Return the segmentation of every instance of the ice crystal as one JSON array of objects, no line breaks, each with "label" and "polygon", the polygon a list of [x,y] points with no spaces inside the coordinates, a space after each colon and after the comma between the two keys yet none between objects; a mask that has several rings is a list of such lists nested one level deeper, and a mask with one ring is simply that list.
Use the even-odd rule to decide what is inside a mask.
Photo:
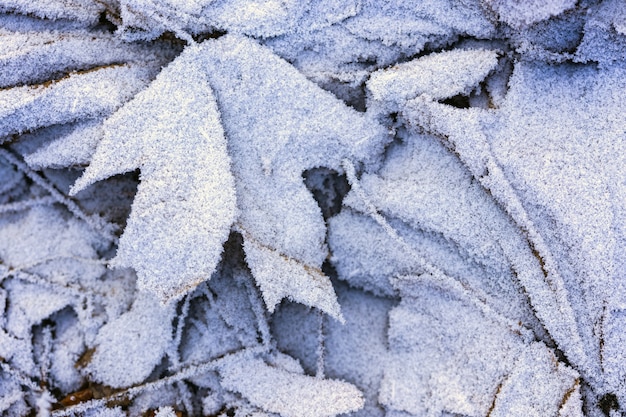
[{"label": "ice crystal", "polygon": [[414,416],[617,416],[626,413],[626,307],[625,112],[626,9],[620,1],[429,0],[420,2],[355,0],[52,0],[44,2],[0,0],[0,413],[11,416],[122,416],[126,415],[297,416],[409,417]]}]

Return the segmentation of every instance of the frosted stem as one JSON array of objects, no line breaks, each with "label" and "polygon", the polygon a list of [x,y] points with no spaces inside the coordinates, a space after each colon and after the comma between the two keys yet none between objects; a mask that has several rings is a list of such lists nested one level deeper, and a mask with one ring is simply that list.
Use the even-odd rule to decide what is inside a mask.
[{"label": "frosted stem", "polygon": [[[165,386],[209,372],[217,369],[222,361],[230,359],[231,353],[214,360],[196,365],[189,365],[172,375],[158,380],[129,388],[103,398],[88,401],[60,410],[52,411],[51,417],[60,417],[85,414],[89,410],[100,406],[104,406],[109,402],[123,398],[131,399],[146,391],[155,391]],[[265,351],[259,347],[252,347],[254,348],[243,349],[237,352],[254,354]],[[0,366],[6,364],[0,363]]]},{"label": "frosted stem", "polygon": [[318,333],[316,354],[317,356],[317,361],[316,378],[323,379],[325,378],[325,362],[324,358],[325,352],[325,342],[324,325],[325,315],[323,311],[319,310],[317,311],[318,327]]},{"label": "frosted stem", "polygon": [[5,213],[22,211],[28,209],[32,207],[43,205],[50,205],[55,203],[58,201],[52,196],[48,196],[40,198],[32,199],[5,204],[0,206],[0,213]]},{"label": "frosted stem", "polygon": [[84,221],[97,232],[107,239],[116,243],[118,239],[113,232],[117,227],[109,223],[98,217],[88,215],[71,199],[59,191],[43,177],[34,171],[26,164],[20,160],[8,150],[0,148],[0,155],[9,162],[14,165],[35,183],[43,188],[50,193],[53,198],[57,201],[65,205],[70,212],[78,218]]}]

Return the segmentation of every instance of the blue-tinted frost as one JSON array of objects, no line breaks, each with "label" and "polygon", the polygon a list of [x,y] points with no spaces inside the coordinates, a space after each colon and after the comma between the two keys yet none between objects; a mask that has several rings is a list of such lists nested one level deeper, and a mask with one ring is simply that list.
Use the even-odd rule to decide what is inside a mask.
[{"label": "blue-tinted frost", "polygon": [[[204,72],[198,61],[198,51],[192,48],[162,71],[152,84],[104,123],[105,137],[100,143],[89,167],[71,190],[75,193],[97,180],[140,167],[142,180],[135,198],[131,214],[114,261],[115,265],[132,267],[138,272],[140,288],[151,291],[165,300],[184,294],[209,277],[216,267],[235,216],[235,197],[229,159],[217,108]],[[174,114],[170,108],[178,108]]]},{"label": "blue-tinted frost", "polygon": [[626,9],[622,1],[425,0],[420,2],[353,0],[54,0],[46,1],[0,0],[0,413],[7,416],[50,415],[121,416],[125,415],[318,416],[349,412],[352,417],[481,416],[618,416],[626,405],[626,310],[625,109]]},{"label": "blue-tinted frost", "polygon": [[234,356],[224,361],[220,368],[223,387],[238,392],[265,411],[277,413],[286,417],[317,417],[334,416],[338,414],[357,410],[363,406],[363,400],[361,394],[353,385],[337,380],[326,380],[295,373],[266,364],[262,359],[250,358],[243,356]]},{"label": "blue-tinted frost", "polygon": [[0,91],[0,135],[5,136],[56,124],[73,122],[83,118],[99,117],[111,113],[145,86],[156,70],[144,65],[113,65],[83,74],[72,74],[65,78],[47,85],[14,87]]},{"label": "blue-tinted frost", "polygon": [[59,19],[66,19],[79,22],[84,25],[91,25],[97,22],[101,13],[105,10],[106,3],[94,0],[49,0],[42,2],[33,2],[26,0],[2,0],[0,3],[0,11],[4,13],[18,13],[28,15],[33,15],[41,18],[54,20]]},{"label": "blue-tinted frost", "polygon": [[174,311],[173,306],[163,306],[151,293],[141,293],[135,301],[131,309],[114,320],[104,325],[99,331],[95,341],[95,351],[87,369],[96,381],[115,387],[122,387],[139,383],[148,377],[154,368],[161,360],[169,344],[172,332],[171,323]]}]

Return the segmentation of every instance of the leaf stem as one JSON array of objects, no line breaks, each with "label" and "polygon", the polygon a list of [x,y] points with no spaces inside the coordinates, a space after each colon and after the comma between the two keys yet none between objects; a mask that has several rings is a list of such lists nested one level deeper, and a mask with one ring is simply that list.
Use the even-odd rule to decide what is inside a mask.
[{"label": "leaf stem", "polygon": [[9,162],[14,165],[35,183],[45,189],[56,201],[65,205],[70,212],[78,218],[84,221],[96,231],[107,239],[117,244],[118,239],[113,232],[118,228],[116,226],[105,221],[99,217],[87,215],[73,200],[58,190],[54,185],[50,184],[47,180],[30,168],[27,164],[20,160],[12,153],[6,149],[0,148],[0,155]]}]

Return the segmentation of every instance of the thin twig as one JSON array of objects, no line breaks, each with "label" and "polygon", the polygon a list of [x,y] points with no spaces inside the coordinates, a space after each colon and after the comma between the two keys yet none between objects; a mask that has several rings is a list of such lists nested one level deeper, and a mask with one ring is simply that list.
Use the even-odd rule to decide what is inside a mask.
[{"label": "thin twig", "polygon": [[255,354],[265,352],[265,348],[260,345],[255,347],[240,350],[236,352],[230,353],[208,362],[197,364],[188,365],[174,374],[156,381],[143,384],[123,390],[103,398],[88,401],[68,407],[64,409],[53,411],[51,417],[61,417],[75,415],[83,415],[89,410],[101,406],[105,406],[109,402],[124,398],[131,399],[145,391],[154,391],[166,386],[218,369],[221,363],[225,360],[229,359],[232,354]]},{"label": "thin twig", "polygon": [[65,295],[72,297],[85,297],[88,293],[93,295],[106,296],[107,294],[101,292],[94,288],[87,287],[80,285],[50,281],[34,273],[27,272],[22,270],[14,270],[4,265],[0,265],[0,282],[9,277],[13,277],[19,280],[34,284],[40,285],[60,292]]},{"label": "thin twig", "polygon": [[86,258],[74,256],[51,256],[53,257],[43,258],[38,260],[27,264],[16,266],[11,267],[10,272],[17,272],[22,271],[36,267],[51,262],[62,260],[72,260],[89,264],[96,265],[108,266],[110,264],[110,260],[102,259],[98,259]]},{"label": "thin twig", "polygon": [[52,196],[46,196],[39,198],[31,199],[0,205],[0,213],[6,213],[22,211],[36,206],[51,205],[58,201]]},{"label": "thin twig", "polygon": [[0,148],[0,155],[9,162],[14,165],[35,183],[45,189],[58,202],[66,206],[71,213],[78,218],[84,221],[96,231],[107,239],[117,244],[118,239],[114,233],[117,228],[117,226],[107,222],[100,217],[87,215],[72,199],[59,191],[55,186],[51,184],[43,177],[18,158],[12,153],[4,148]]},{"label": "thin twig", "polygon": [[318,326],[318,330],[317,347],[316,351],[317,361],[316,378],[321,379],[325,379],[325,340],[324,325],[325,315],[323,311],[317,309]]}]

